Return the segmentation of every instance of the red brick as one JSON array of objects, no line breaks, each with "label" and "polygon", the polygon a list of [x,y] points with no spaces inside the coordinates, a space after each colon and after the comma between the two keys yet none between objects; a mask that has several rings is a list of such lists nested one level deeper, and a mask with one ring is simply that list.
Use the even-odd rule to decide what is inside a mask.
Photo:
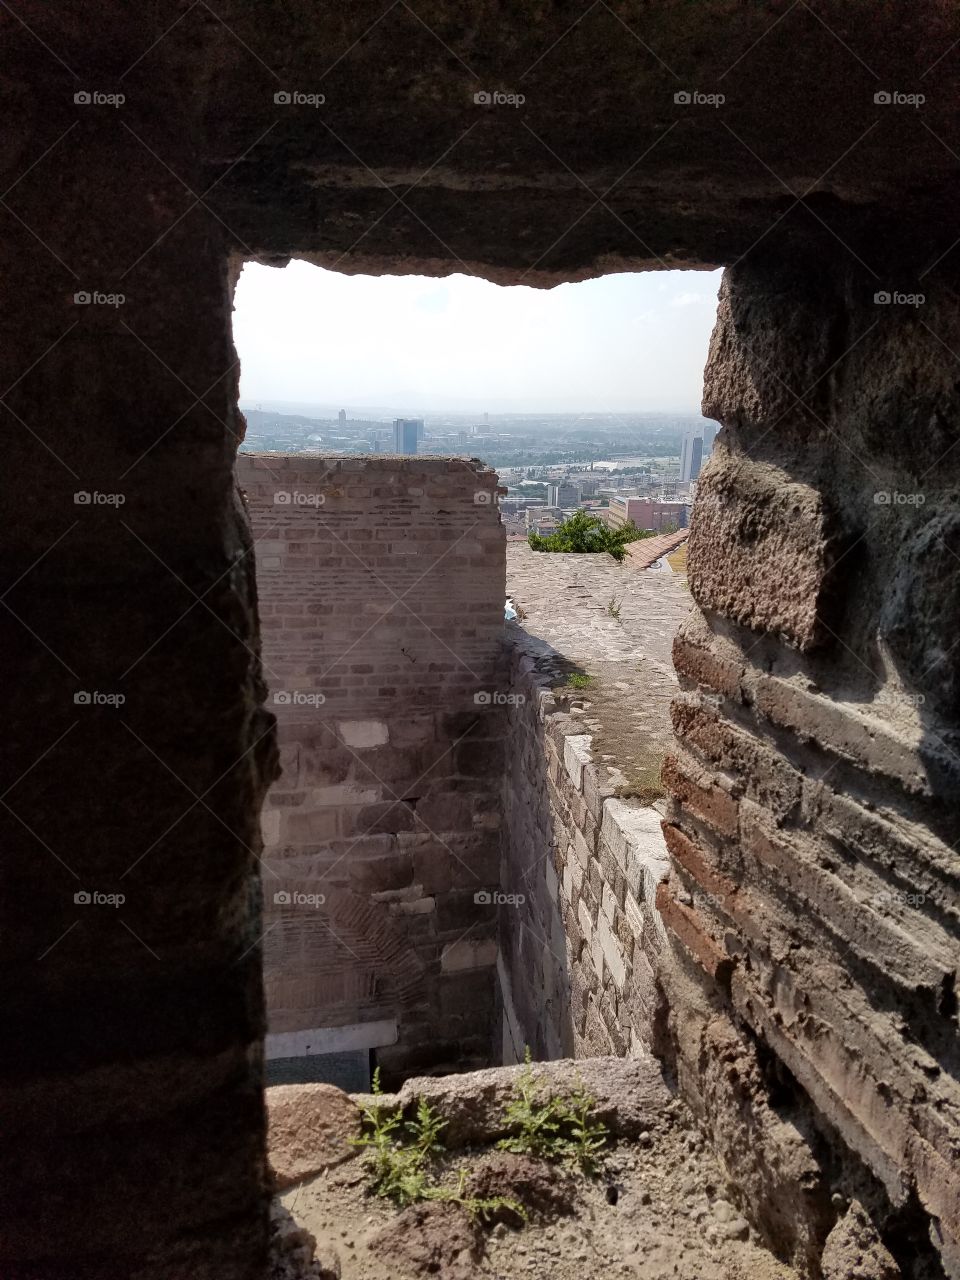
[{"label": "red brick", "polygon": [[663,784],[675,796],[679,803],[706,824],[723,835],[735,838],[738,832],[738,802],[721,788],[713,784],[703,785],[690,777],[676,756],[668,756],[664,761],[661,775]]},{"label": "red brick", "polygon": [[662,882],[657,886],[656,905],[666,926],[710,977],[722,985],[728,984],[732,963],[707,931],[697,913],[677,902],[673,897],[666,882]]}]

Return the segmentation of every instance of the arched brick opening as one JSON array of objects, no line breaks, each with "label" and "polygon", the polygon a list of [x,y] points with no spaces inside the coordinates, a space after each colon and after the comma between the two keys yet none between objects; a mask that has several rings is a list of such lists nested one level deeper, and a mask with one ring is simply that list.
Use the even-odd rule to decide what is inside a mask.
[{"label": "arched brick opening", "polygon": [[[679,701],[672,881],[659,895],[676,954],[673,1042],[678,1079],[756,1198],[760,1220],[775,1233],[793,1188],[792,1247],[813,1269],[823,1180],[810,1152],[870,1169],[876,1192],[958,1272],[956,969],[957,482],[957,15],[931,0],[866,7],[855,23],[840,0],[762,7],[599,4],[584,11],[463,11],[449,5],[253,6],[236,3],[99,8],[92,25],[75,3],[7,6],[0,17],[15,129],[4,136],[2,382],[5,441],[3,643],[12,680],[3,784],[6,1031],[3,1267],[13,1276],[254,1277],[266,1252],[258,808],[277,767],[259,662],[250,541],[231,475],[240,426],[230,325],[230,275],[237,260],[301,255],[342,270],[477,271],[495,280],[544,284],[619,269],[729,264],[704,401],[725,428],[690,557],[699,614],[676,646],[687,694]],[[772,1174],[763,1150],[775,1128],[797,1158]],[[525,94],[525,111],[473,101],[496,87]],[[275,97],[289,91],[326,94],[329,111]],[[76,899],[84,892],[126,897],[123,909]],[[723,111],[692,96],[725,93]]]}]

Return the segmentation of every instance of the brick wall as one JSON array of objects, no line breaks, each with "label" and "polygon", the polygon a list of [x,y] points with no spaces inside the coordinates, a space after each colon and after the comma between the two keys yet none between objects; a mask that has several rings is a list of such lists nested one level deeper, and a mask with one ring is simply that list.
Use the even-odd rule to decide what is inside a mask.
[{"label": "brick wall", "polygon": [[666,831],[673,872],[658,898],[678,967],[666,970],[678,1075],[768,1235],[814,1270],[821,1237],[830,1220],[830,1178],[864,1200],[912,1276],[915,1252],[935,1246],[949,1275],[960,1275],[960,1076],[955,989],[960,928],[960,766],[955,729],[960,678],[956,429],[956,351],[960,329],[955,297],[928,286],[921,322],[905,308],[875,306],[874,281],[786,260],[727,271],[706,373],[704,410],[725,424],[713,457],[700,479],[689,547],[689,581],[699,608],[681,630],[673,654],[683,690],[673,708],[679,747],[664,776],[675,800]]},{"label": "brick wall", "polygon": [[509,704],[505,777],[501,925],[504,1060],[519,1060],[528,1044],[536,1058],[636,1055],[657,1047],[665,1011],[656,976],[663,935],[655,905],[656,886],[668,868],[659,812],[651,808],[617,799],[591,754],[591,736],[583,733],[583,723],[569,713],[569,697],[551,692],[567,675],[558,655],[514,625],[509,628]]},{"label": "brick wall", "polygon": [[502,763],[501,712],[485,695],[493,689],[503,626],[504,538],[495,501],[496,475],[479,464],[458,459],[241,455],[236,466],[254,531],[268,705],[278,718],[282,777],[271,787],[264,812],[265,975],[268,1007],[268,1054],[288,1044],[289,1033],[315,1029],[313,1052],[324,1046],[324,1028],[373,1024],[386,1080],[405,1069],[487,1064],[491,1057],[496,949],[495,906],[474,900],[477,893],[497,887],[499,792]]}]

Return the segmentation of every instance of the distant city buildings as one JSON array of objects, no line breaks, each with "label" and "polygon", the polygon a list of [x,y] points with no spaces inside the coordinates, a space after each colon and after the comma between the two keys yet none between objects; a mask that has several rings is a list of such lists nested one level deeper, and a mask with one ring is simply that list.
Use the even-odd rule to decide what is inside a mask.
[{"label": "distant city buildings", "polygon": [[345,409],[340,409],[338,415],[338,422],[341,429],[345,427],[346,423],[346,413]]},{"label": "distant city buildings", "polygon": [[394,453],[415,456],[418,452],[418,442],[423,436],[423,419],[394,419]]},{"label": "distant city buildings", "polygon": [[548,485],[547,499],[550,506],[560,508],[577,506],[581,499],[581,488],[578,484],[564,480],[557,483]]},{"label": "distant city buildings", "polygon": [[626,523],[633,523],[638,529],[658,531],[669,525],[674,525],[679,529],[686,528],[688,505],[681,501],[661,501],[649,498],[612,496],[603,516],[608,527],[613,530],[623,527]]},{"label": "distant city buildings", "polygon": [[681,445],[680,468],[680,484],[688,484],[699,476],[703,460],[704,442],[703,434],[690,431],[683,433]]}]

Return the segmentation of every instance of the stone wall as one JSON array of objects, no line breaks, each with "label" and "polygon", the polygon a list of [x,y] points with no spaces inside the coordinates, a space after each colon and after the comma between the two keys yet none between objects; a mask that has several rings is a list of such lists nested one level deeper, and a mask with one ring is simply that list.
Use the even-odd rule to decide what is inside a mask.
[{"label": "stone wall", "polygon": [[656,976],[663,935],[655,906],[656,887],[668,867],[658,811],[616,798],[606,769],[592,760],[591,737],[573,711],[578,701],[573,690],[562,690],[567,670],[559,655],[512,623],[509,629],[509,702],[503,801],[504,814],[501,925],[504,1061],[520,1060],[527,1044],[537,1059],[643,1054],[658,1046],[665,1011]]},{"label": "stone wall", "polygon": [[[956,880],[957,353],[958,12],[939,0],[896,0],[855,13],[841,0],[785,5],[595,5],[574,22],[563,5],[485,8],[475,24],[442,0],[416,6],[193,5],[173,20],[162,6],[102,1],[92,24],[67,3],[4,7],[2,51],[12,127],[5,132],[0,356],[6,471],[0,641],[9,673],[4,772],[4,997],[2,1270],[12,1275],[252,1280],[265,1263],[259,806],[275,771],[246,518],[233,493],[238,365],[230,334],[230,276],[239,259],[308,257],[346,271],[472,271],[506,283],[555,283],[633,267],[732,263],[708,374],[706,410],[726,424],[691,547],[691,579],[703,612],[676,648],[688,695],[679,703],[673,882],[663,900],[677,962],[672,1036],[679,1073],[763,1221],[805,1249],[832,1178],[857,1161],[903,1259],[928,1232],[948,1260],[957,1234]],[[524,92],[526,111],[477,102],[490,88]],[[127,899],[104,913],[74,896],[91,890]],[[723,82],[723,110],[689,100]],[[290,101],[289,90],[326,97],[325,111]],[[122,704],[73,701],[82,692],[125,696]],[[923,111],[892,101],[923,85]],[[75,494],[123,495],[120,503],[76,502]],[[873,498],[922,491],[925,505]]]},{"label": "stone wall", "polygon": [[288,1057],[342,1046],[376,1048],[386,1081],[406,1070],[491,1062],[496,946],[495,907],[474,897],[497,886],[502,717],[490,698],[503,628],[504,537],[494,499],[497,476],[480,465],[459,459],[240,455],[236,466],[255,537],[265,673],[277,719],[282,775],[269,792],[263,814],[265,910],[264,964],[268,1015],[267,1055]]},{"label": "stone wall", "polygon": [[679,747],[664,773],[675,801],[665,831],[674,870],[657,897],[679,968],[665,970],[678,1075],[771,1235],[810,1258],[826,1217],[830,1179],[862,1189],[903,1263],[932,1243],[951,1276],[960,1274],[960,1052],[955,991],[960,913],[958,702],[960,683],[957,486],[960,481],[956,396],[960,315],[955,295],[926,281],[924,302],[913,307],[874,303],[874,282],[837,262],[829,273],[788,257],[727,271],[706,373],[704,411],[725,424],[698,490],[687,562],[697,610],[676,640],[674,654],[683,689],[673,708]]}]

